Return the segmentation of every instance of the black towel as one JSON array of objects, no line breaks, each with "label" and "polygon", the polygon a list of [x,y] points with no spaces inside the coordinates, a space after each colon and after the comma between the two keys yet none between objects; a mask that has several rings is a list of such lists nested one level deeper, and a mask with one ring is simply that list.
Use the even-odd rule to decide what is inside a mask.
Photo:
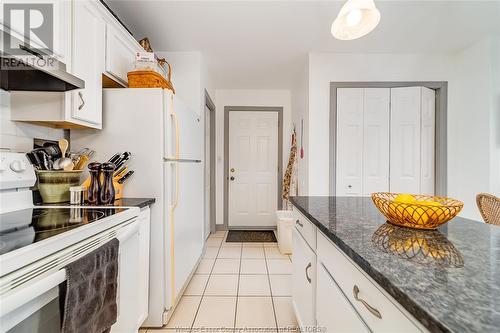
[{"label": "black towel", "polygon": [[61,333],[99,333],[108,332],[111,326],[116,322],[117,314],[117,306],[116,299],[117,291],[118,257],[119,241],[115,238],[102,246],[65,267],[67,274],[67,280],[65,284],[61,284],[59,289],[62,323]]}]

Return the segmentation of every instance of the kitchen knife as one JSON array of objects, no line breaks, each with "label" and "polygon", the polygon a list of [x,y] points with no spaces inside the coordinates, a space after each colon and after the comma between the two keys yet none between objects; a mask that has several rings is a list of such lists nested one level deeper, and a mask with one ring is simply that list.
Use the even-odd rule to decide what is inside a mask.
[{"label": "kitchen knife", "polygon": [[108,161],[110,163],[116,163],[116,161],[120,158],[121,154],[119,153],[117,153],[113,155]]},{"label": "kitchen knife", "polygon": [[129,178],[134,172],[135,171],[131,170],[122,177],[119,180],[118,178],[118,183],[120,184],[124,184],[122,183]]},{"label": "kitchen knife", "polygon": [[114,177],[115,177],[123,171],[126,167],[127,166],[124,166],[120,168],[115,168]]},{"label": "kitchen knife", "polygon": [[115,172],[113,177],[117,179],[121,178],[126,172],[128,168],[127,166],[124,166],[122,167]]},{"label": "kitchen knife", "polygon": [[115,166],[117,169],[123,166],[124,163],[130,159],[131,155],[131,153],[129,152],[124,152],[121,157],[115,164]]}]

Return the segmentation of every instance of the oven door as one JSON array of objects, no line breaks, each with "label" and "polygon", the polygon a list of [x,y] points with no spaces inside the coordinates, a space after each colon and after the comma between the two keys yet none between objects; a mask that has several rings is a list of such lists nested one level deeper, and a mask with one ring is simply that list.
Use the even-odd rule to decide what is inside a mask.
[{"label": "oven door", "polygon": [[[111,239],[116,237],[120,241],[119,258],[118,293],[117,298],[119,318],[123,307],[121,303],[126,300],[119,296],[123,291],[121,284],[123,279],[126,275],[123,270],[132,271],[125,254],[138,252],[128,248],[135,242],[130,242],[139,231],[139,221],[133,219],[107,230],[103,233],[96,235],[42,260],[46,263],[35,263],[17,272],[12,273],[13,277],[7,276],[0,278],[0,288],[2,292],[0,304],[0,332],[17,333],[25,332],[36,333],[60,333],[61,321],[59,286],[66,281],[66,272],[64,268],[69,262],[74,261],[102,245]],[[132,285],[128,285],[128,289],[134,289]],[[48,266],[52,268],[44,270]]]},{"label": "oven door", "polygon": [[1,318],[0,326],[1,332],[16,333],[23,333],[27,332],[40,333],[56,333],[60,332],[61,326],[61,319],[59,303],[59,289],[57,285],[44,293],[28,301],[7,315]]}]

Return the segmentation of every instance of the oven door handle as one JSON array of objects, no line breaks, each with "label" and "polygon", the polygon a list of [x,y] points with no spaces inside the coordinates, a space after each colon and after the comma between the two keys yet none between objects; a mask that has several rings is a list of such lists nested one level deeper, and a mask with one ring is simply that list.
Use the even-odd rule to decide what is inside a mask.
[{"label": "oven door handle", "polygon": [[139,222],[136,220],[124,228],[122,229],[128,229],[126,230],[119,230],[121,231],[116,237],[120,243],[122,243],[129,239],[129,238],[139,230]]},{"label": "oven door handle", "polygon": [[15,310],[21,306],[40,296],[60,284],[66,280],[66,269],[62,269],[54,273],[24,287],[12,294],[2,297],[2,303],[0,307],[0,317],[3,317],[7,314]]}]

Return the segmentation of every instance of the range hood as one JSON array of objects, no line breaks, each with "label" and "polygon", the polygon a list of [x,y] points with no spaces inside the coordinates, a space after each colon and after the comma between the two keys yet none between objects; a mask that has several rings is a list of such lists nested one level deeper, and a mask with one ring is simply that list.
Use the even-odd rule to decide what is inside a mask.
[{"label": "range hood", "polygon": [[19,45],[19,49],[14,52],[9,52],[3,49],[3,44],[0,53],[0,88],[9,91],[51,91],[62,92],[86,87],[85,82],[81,79],[67,72],[65,64],[54,57],[43,53],[38,50],[34,50],[24,45],[24,43],[14,36],[10,34],[11,44]]}]

